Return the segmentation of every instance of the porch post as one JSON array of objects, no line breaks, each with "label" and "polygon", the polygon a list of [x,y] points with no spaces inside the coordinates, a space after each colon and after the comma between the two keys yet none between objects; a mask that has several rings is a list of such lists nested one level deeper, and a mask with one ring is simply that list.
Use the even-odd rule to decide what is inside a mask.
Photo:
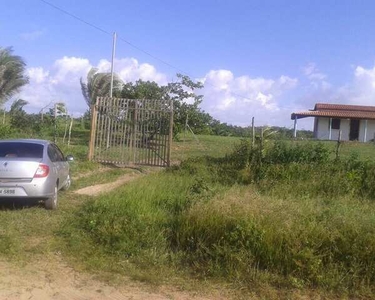
[{"label": "porch post", "polygon": [[364,137],[363,142],[367,142],[367,126],[368,120],[365,120],[364,127]]},{"label": "porch post", "polygon": [[332,118],[329,118],[329,140],[333,139],[332,138]]},{"label": "porch post", "polygon": [[294,123],[294,128],[293,137],[296,138],[297,136],[297,117],[295,114]]}]

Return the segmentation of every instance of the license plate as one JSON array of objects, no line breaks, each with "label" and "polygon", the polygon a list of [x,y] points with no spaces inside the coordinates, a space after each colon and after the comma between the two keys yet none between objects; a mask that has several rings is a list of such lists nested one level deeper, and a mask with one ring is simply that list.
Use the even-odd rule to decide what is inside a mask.
[{"label": "license plate", "polygon": [[6,189],[2,188],[4,189],[0,189],[0,195],[14,195],[16,194],[16,190],[14,189]]}]

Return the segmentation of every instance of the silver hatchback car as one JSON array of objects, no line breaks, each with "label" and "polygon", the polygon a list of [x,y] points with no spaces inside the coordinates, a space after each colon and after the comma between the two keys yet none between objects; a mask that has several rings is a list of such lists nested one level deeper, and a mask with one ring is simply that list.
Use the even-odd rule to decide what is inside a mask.
[{"label": "silver hatchback car", "polygon": [[57,209],[58,205],[58,198],[57,194],[60,189],[68,189],[71,184],[71,179],[68,161],[72,161],[73,157],[69,155],[66,158],[61,151],[54,143],[45,140],[23,139],[15,139],[13,140],[0,140],[0,198],[27,198],[44,200],[46,209]]}]

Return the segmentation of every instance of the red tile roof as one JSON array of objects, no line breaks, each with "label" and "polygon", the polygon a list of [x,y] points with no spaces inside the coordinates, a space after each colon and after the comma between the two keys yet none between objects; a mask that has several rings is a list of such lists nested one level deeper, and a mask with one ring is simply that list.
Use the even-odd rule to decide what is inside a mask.
[{"label": "red tile roof", "polygon": [[321,103],[317,103],[315,106],[314,110],[316,111],[327,110],[331,110],[350,111],[360,111],[365,112],[363,111],[375,112],[375,106],[367,106],[351,105],[335,104]]},{"label": "red tile roof", "polygon": [[292,113],[291,119],[298,119],[308,117],[329,117],[333,118],[356,119],[370,119],[375,120],[375,106],[368,106],[348,105],[336,104],[316,103],[314,110],[301,112]]}]

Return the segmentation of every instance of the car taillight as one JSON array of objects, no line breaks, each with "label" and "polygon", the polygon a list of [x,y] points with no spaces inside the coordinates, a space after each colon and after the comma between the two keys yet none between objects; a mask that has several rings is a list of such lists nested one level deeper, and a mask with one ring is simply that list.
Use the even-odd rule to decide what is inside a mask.
[{"label": "car taillight", "polygon": [[35,173],[34,178],[41,178],[46,177],[49,173],[49,166],[44,164],[39,164],[38,168]]}]

